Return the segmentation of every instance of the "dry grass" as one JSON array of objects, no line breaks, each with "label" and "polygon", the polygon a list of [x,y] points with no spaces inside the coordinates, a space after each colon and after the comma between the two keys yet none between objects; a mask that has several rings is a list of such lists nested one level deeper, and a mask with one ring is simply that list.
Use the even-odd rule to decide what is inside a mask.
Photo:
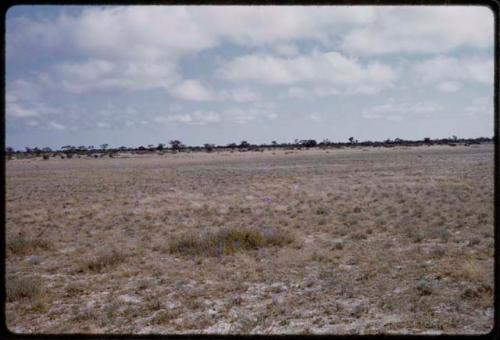
[{"label": "dry grass", "polygon": [[171,253],[177,253],[183,255],[220,256],[231,254],[238,251],[253,250],[263,247],[276,246],[283,246],[287,244],[291,244],[294,240],[293,236],[288,232],[280,229],[267,227],[259,229],[255,228],[224,228],[217,231],[210,231],[202,233],[190,232],[173,237],[169,242],[169,249]]},{"label": "dry grass", "polygon": [[8,299],[5,313],[9,329],[18,333],[169,333],[336,334],[421,334],[427,331],[468,334],[489,332],[493,321],[493,149],[489,146],[472,147],[432,147],[415,148],[320,150],[253,152],[147,155],[118,155],[114,158],[14,159],[6,164],[6,216]]},{"label": "dry grass", "polygon": [[78,272],[95,272],[99,273],[105,270],[109,270],[113,267],[125,261],[126,256],[124,253],[114,250],[106,250],[95,256],[92,256],[86,259],[80,261],[78,268]]},{"label": "dry grass", "polygon": [[28,236],[24,234],[18,234],[7,238],[7,249],[14,254],[28,254],[32,253],[37,250],[46,250],[51,249],[51,243],[47,240],[43,238],[39,237]]},{"label": "dry grass", "polygon": [[7,301],[10,302],[17,301],[23,299],[33,299],[41,296],[44,292],[44,288],[41,277],[31,277],[9,278],[6,281],[6,291]]}]

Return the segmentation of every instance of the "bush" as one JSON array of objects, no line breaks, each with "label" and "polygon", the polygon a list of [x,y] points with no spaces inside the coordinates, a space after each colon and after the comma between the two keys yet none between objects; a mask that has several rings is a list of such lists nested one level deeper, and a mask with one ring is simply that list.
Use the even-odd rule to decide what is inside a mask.
[{"label": "bush", "polygon": [[16,301],[22,299],[29,298],[29,299],[37,297],[41,295],[43,291],[43,285],[41,279],[38,277],[25,277],[23,278],[10,278],[6,280],[6,294],[8,302]]},{"label": "bush", "polygon": [[104,252],[96,256],[90,258],[81,262],[78,268],[78,272],[88,272],[86,271],[95,272],[102,272],[104,269],[109,268],[121,263],[125,260],[125,254],[113,250]]},{"label": "bush", "polygon": [[267,227],[259,229],[255,228],[226,228],[213,232],[207,232],[200,234],[191,232],[180,235],[169,241],[169,252],[185,255],[194,255],[217,256],[230,254],[239,251],[257,249],[261,247],[274,246],[281,246],[293,242],[294,238],[289,234],[279,229]]},{"label": "bush", "polygon": [[42,249],[46,250],[51,248],[51,244],[46,240],[42,238],[37,238],[25,236],[24,234],[18,234],[7,239],[7,249],[14,254],[25,254],[33,250],[38,249]]}]

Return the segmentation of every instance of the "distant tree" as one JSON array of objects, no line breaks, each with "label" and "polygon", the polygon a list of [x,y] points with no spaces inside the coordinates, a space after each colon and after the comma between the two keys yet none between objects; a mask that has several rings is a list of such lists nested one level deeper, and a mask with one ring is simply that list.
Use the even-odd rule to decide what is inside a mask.
[{"label": "distant tree", "polygon": [[94,146],[92,145],[90,145],[86,148],[89,150],[93,150],[94,148]]},{"label": "distant tree", "polygon": [[455,141],[455,143],[458,139],[459,138],[455,135],[452,136],[453,141]]},{"label": "distant tree", "polygon": [[349,137],[349,139],[348,139],[351,144],[355,143],[354,142],[354,137]]},{"label": "distant tree", "polygon": [[231,143],[227,144],[227,147],[232,148],[233,148],[233,149],[238,147],[238,145],[237,144],[233,142],[234,143]]},{"label": "distant tree", "polygon": [[243,141],[240,142],[239,147],[240,148],[247,148],[251,146],[249,142],[248,144],[248,142],[243,140]]},{"label": "distant tree", "polygon": [[165,145],[164,143],[159,143],[157,147],[157,150],[162,151],[164,149]]},{"label": "distant tree", "polygon": [[138,149],[139,150],[143,151],[147,149],[143,146],[139,146]]},{"label": "distant tree", "polygon": [[211,152],[214,150],[215,146],[216,145],[212,144],[205,143],[204,146],[205,150],[210,153]]},{"label": "distant tree", "polygon": [[424,139],[424,143],[429,144],[431,141],[430,137],[425,137]]},{"label": "distant tree", "polygon": [[122,146],[118,148],[120,151],[126,151],[127,149],[127,147],[126,146]]},{"label": "distant tree", "polygon": [[106,144],[101,144],[100,147],[102,150],[106,150],[108,146],[108,144],[104,143]]},{"label": "distant tree", "polygon": [[169,143],[171,147],[172,150],[178,151],[184,148],[185,147],[183,143],[181,141],[177,140],[171,140]]},{"label": "distant tree", "polygon": [[44,152],[52,152],[52,149],[49,147],[45,147],[41,150]]},{"label": "distant tree", "polygon": [[272,140],[274,141],[271,142],[272,146],[274,146],[274,147],[278,145],[277,141]]},{"label": "distant tree", "polygon": [[315,147],[317,144],[316,140],[312,139],[308,140],[302,140],[301,139],[300,144],[307,148],[311,147]]},{"label": "distant tree", "polygon": [[6,155],[8,160],[12,159],[12,155],[14,154],[14,149],[11,147],[6,147],[5,152]]},{"label": "distant tree", "polygon": [[33,150],[29,147],[25,147],[26,153],[31,153],[32,151]]}]

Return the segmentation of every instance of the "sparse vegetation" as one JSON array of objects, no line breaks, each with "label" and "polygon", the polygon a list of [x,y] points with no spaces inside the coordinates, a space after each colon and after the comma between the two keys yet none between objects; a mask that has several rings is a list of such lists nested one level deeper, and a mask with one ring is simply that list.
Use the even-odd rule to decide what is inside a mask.
[{"label": "sparse vegetation", "polygon": [[37,250],[46,250],[51,249],[51,243],[46,238],[40,237],[29,236],[24,233],[18,233],[20,234],[11,235],[7,237],[7,248],[11,253],[16,254],[28,254],[33,252]]},{"label": "sparse vegetation", "polygon": [[291,234],[280,229],[267,227],[259,229],[255,228],[224,228],[214,232],[195,233],[193,232],[185,233],[175,237],[169,242],[169,248],[170,252],[185,255],[193,255],[216,256],[231,254],[238,251],[247,250],[253,250],[261,247],[276,246],[282,246],[293,242],[293,238]]},{"label": "sparse vegetation", "polygon": [[105,269],[109,269],[124,261],[126,257],[124,253],[114,250],[106,250],[95,256],[89,257],[91,258],[81,260],[77,270],[80,272],[101,272]]},{"label": "sparse vegetation", "polygon": [[34,276],[28,277],[13,277],[7,278],[6,283],[6,291],[7,301],[10,302],[17,301],[23,299],[33,299],[39,297],[43,294],[44,290],[41,278]]},{"label": "sparse vegetation", "polygon": [[[73,159],[43,161],[42,156],[24,159],[15,151],[6,166],[6,276],[10,297],[5,304],[8,328],[19,333],[197,333],[329,333],[333,334],[364,333],[420,334],[424,332],[465,333],[489,332],[493,319],[493,266],[494,244],[493,211],[493,149],[490,144],[473,147],[440,145],[415,147],[374,148],[367,152],[354,141],[336,149],[336,144],[325,140],[316,146],[294,150],[277,142],[270,153],[262,146],[238,143],[196,154],[187,145],[175,154],[168,143],[159,154],[156,145],[135,149],[69,147],[56,155],[74,154]],[[12,282],[34,277],[40,285],[21,285]]]}]

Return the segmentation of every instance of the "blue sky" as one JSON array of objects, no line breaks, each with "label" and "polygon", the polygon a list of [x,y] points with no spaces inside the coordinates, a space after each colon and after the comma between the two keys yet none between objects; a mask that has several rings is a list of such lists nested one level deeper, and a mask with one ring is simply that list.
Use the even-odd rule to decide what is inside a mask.
[{"label": "blue sky", "polygon": [[411,139],[447,137],[454,135],[462,137],[493,136],[493,14],[488,8],[477,6],[290,6],[286,7],[264,6],[14,6],[6,14],[6,145],[19,149],[37,146],[59,148],[63,145],[87,145],[134,146],[163,143],[177,138],[190,145],[209,143],[224,144],[246,140],[255,143],[311,138],[319,140],[346,141],[351,135],[360,140]]}]

